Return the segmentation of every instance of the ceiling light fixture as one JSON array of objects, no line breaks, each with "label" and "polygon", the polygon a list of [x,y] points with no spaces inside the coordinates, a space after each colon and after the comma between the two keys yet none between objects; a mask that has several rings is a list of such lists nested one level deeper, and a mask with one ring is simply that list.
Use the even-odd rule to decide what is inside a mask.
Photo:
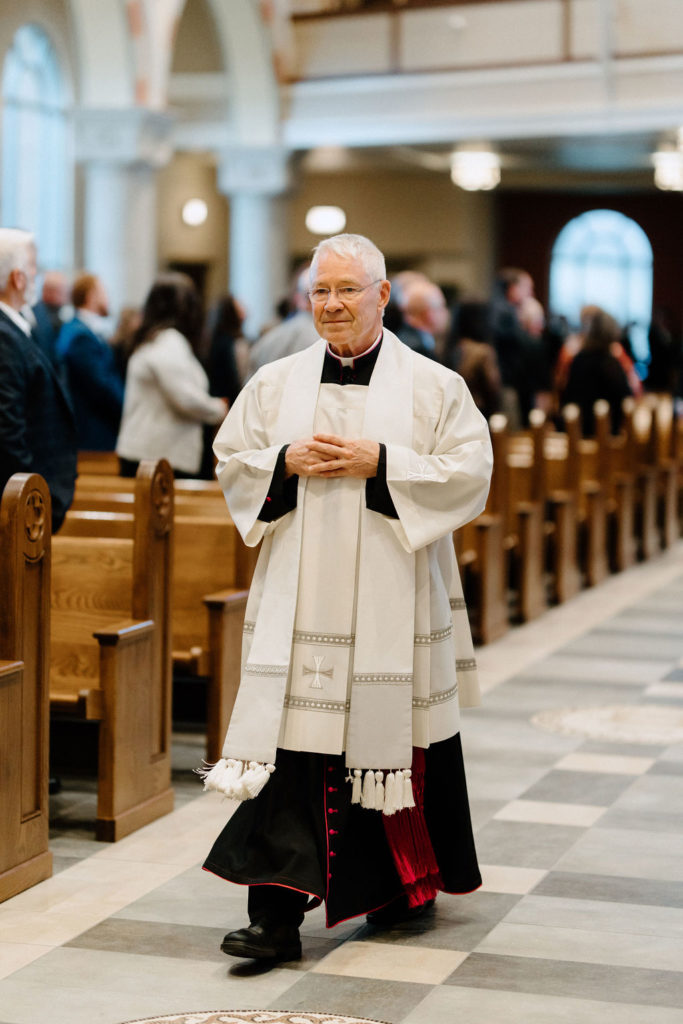
[{"label": "ceiling light fixture", "polygon": [[451,155],[451,178],[454,184],[468,191],[489,190],[493,189],[500,183],[500,160],[497,154],[489,150],[477,150],[464,149],[455,151]]},{"label": "ceiling light fixture", "polygon": [[658,189],[669,191],[683,191],[683,151],[676,149],[660,150],[652,154],[652,159],[654,166],[654,182]]},{"label": "ceiling light fixture", "polygon": [[192,198],[185,202],[182,209],[182,220],[186,225],[194,227],[199,226],[206,221],[208,214],[208,207],[205,201],[199,198]]},{"label": "ceiling light fixture", "polygon": [[321,206],[312,206],[308,211],[305,218],[305,225],[312,234],[329,236],[342,232],[346,224],[346,214],[342,208],[335,206]]}]

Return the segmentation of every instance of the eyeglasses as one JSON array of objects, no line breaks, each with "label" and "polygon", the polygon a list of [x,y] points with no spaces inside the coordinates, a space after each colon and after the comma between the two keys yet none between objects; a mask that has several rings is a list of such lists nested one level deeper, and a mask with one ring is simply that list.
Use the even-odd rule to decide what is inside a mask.
[{"label": "eyeglasses", "polygon": [[362,287],[348,285],[333,289],[318,287],[309,291],[308,295],[312,304],[321,305],[326,303],[333,292],[341,302],[353,302],[360,294],[373,285],[379,283],[384,279],[377,279]]}]

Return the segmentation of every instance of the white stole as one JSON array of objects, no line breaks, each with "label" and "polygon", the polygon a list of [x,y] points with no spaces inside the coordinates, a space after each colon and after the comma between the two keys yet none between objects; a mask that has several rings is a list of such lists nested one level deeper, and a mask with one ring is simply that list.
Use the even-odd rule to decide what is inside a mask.
[{"label": "white stole", "polygon": [[[381,515],[365,512],[361,517],[355,651],[346,751],[347,766],[359,769],[409,769],[412,758],[412,718],[415,598],[415,556],[397,545],[390,525]],[[274,762],[285,699],[297,602],[304,499],[307,477],[299,478],[296,510],[284,517],[274,536],[250,650],[223,749],[224,758],[246,762]],[[363,438],[411,447],[413,427],[413,354],[386,330],[369,385],[363,428]],[[319,341],[292,363],[281,395],[281,404],[271,443],[282,444],[312,435],[326,343]],[[383,601],[376,601],[378,578],[386,581]]]}]

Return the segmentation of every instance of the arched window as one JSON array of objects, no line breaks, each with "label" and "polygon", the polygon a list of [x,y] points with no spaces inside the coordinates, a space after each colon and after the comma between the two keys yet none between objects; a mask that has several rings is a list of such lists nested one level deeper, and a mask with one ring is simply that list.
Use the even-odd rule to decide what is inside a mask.
[{"label": "arched window", "polygon": [[65,268],[71,263],[72,179],[72,162],[68,113],[68,98],[63,75],[52,43],[43,29],[29,23],[18,30],[6,57],[2,71],[2,172],[0,198],[0,218],[4,226],[18,227],[35,232],[41,265],[50,268]]},{"label": "arched window", "polygon": [[570,323],[578,325],[580,308],[586,304],[598,304],[628,328],[637,362],[646,363],[649,354],[647,338],[652,309],[653,257],[652,248],[645,232],[635,221],[614,210],[600,209],[587,212],[571,220],[560,232],[553,247],[550,278],[550,307],[553,313],[566,316]]}]

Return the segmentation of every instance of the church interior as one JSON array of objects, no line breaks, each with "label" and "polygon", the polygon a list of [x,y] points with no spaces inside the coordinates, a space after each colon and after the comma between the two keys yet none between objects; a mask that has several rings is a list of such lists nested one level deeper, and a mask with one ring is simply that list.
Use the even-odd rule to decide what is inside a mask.
[{"label": "church interior", "polygon": [[[556,1024],[679,1024],[683,1016],[683,457],[683,8],[677,0],[24,0],[0,5],[0,227],[31,231],[37,248],[38,285],[62,281],[58,334],[79,307],[75,282],[100,282],[107,294],[91,317],[117,359],[120,410],[143,306],[159,273],[185,275],[205,316],[197,353],[210,377],[213,346],[230,299],[230,383],[207,390],[201,467],[193,470],[110,443],[79,443],[76,490],[59,530],[45,528],[48,485],[14,479],[3,492],[0,531],[0,1024],[241,1024]],[[307,270],[314,246],[340,232],[365,235],[381,249],[393,290],[384,325],[423,355],[463,375],[489,425],[495,467],[485,509],[453,534],[482,690],[482,706],[463,710],[461,735],[481,887],[469,894],[440,893],[432,910],[415,921],[378,930],[361,915],[328,929],[323,906],[305,915],[303,959],[274,964],[225,958],[220,939],[245,921],[246,891],[201,868],[207,852],[238,804],[204,788],[196,769],[218,760],[240,677],[240,643],[257,550],[244,545],[213,473],[211,442],[221,420],[281,327],[309,314]],[[610,386],[596,391],[596,370],[577,371],[593,345],[614,365]]]}]

